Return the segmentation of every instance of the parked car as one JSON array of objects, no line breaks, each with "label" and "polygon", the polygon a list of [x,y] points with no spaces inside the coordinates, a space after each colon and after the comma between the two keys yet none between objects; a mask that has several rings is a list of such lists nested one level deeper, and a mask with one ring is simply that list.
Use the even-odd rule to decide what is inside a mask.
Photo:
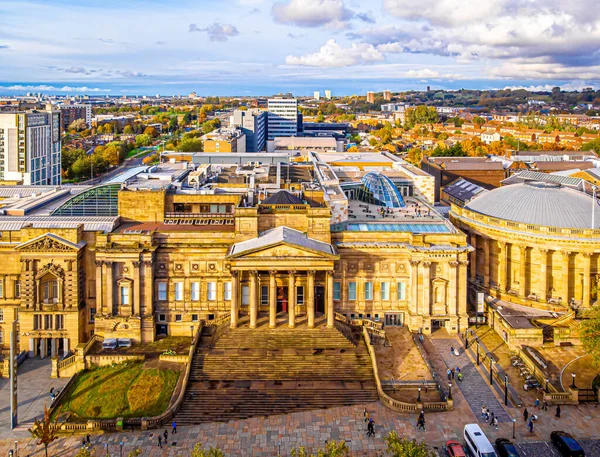
[{"label": "parked car", "polygon": [[458,442],[454,440],[450,440],[446,442],[446,449],[450,457],[466,457],[466,453],[462,445]]},{"label": "parked car", "polygon": [[498,438],[495,442],[496,446],[496,450],[499,457],[519,457],[519,454],[517,450],[515,445],[509,440],[505,438]]},{"label": "parked car", "polygon": [[529,391],[527,390],[536,389],[541,386],[540,385],[538,381],[535,379],[528,379],[527,381],[526,379],[524,386],[524,390]]},{"label": "parked car", "polygon": [[563,457],[585,457],[584,450],[571,434],[563,431],[553,431],[550,436],[553,443],[557,448]]},{"label": "parked car", "polygon": [[117,340],[118,346],[119,347],[131,347],[132,345],[132,340],[129,338],[120,338]]},{"label": "parked car", "polygon": [[118,345],[117,340],[118,339],[109,338],[107,339],[105,339],[102,344],[102,349],[116,349]]}]

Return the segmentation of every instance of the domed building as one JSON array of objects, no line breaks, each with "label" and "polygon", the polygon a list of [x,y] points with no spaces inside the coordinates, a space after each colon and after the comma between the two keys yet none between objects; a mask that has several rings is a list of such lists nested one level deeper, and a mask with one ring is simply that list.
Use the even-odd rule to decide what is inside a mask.
[{"label": "domed building", "polygon": [[557,183],[541,182],[526,182],[505,186],[476,196],[463,207],[453,204],[450,213],[450,218],[455,225],[469,235],[469,243],[474,249],[470,255],[469,282],[472,303],[477,292],[484,292],[487,297],[546,310],[557,311],[588,307],[596,300],[600,252],[600,207],[595,207],[594,200],[591,195]]}]

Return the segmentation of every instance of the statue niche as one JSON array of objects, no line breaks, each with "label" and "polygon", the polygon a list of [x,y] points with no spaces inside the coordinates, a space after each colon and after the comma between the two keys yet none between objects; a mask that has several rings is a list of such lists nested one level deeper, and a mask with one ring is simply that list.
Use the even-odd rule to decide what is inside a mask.
[{"label": "statue niche", "polygon": [[448,313],[447,305],[448,297],[448,281],[442,278],[438,277],[432,280],[433,302],[433,306],[432,315],[447,315]]}]

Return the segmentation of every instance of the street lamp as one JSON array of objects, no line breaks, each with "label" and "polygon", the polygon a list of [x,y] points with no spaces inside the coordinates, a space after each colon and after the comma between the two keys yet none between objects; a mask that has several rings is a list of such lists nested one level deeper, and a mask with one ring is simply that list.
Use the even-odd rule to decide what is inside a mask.
[{"label": "street lamp", "polygon": [[476,363],[478,367],[480,364],[479,346],[480,346],[478,337],[476,340],[477,346],[477,352]]},{"label": "street lamp", "polygon": [[469,345],[468,334],[468,329],[466,329],[465,332],[465,349],[468,349]]},{"label": "street lamp", "polygon": [[420,402],[421,400],[421,387],[418,387],[418,393],[417,402]]},{"label": "street lamp", "polygon": [[194,335],[194,326],[192,325],[190,325],[191,338],[193,339]]},{"label": "street lamp", "polygon": [[452,400],[452,384],[450,381],[448,384],[449,390],[448,399],[451,400]]},{"label": "street lamp", "polygon": [[122,440],[119,444],[120,446],[120,457],[123,457],[123,444],[124,444]]},{"label": "street lamp", "polygon": [[14,456],[17,457],[18,457],[18,442],[16,439],[14,442]]},{"label": "street lamp", "polygon": [[545,379],[545,392],[548,393],[549,391],[548,384],[549,386],[549,379]]},{"label": "street lamp", "polygon": [[278,442],[278,456],[281,456],[281,442]]},{"label": "street lamp", "polygon": [[512,434],[513,439],[515,439],[515,435],[516,423],[516,419],[514,418],[512,419],[513,425],[513,436]]},{"label": "street lamp", "polygon": [[509,376],[505,375],[505,379],[504,394],[504,400],[505,406],[508,406],[508,377]]},{"label": "street lamp", "polygon": [[492,368],[493,370],[493,364],[494,362],[490,353],[490,386],[494,385],[493,384],[493,373]]},{"label": "street lamp", "polygon": [[110,457],[108,451],[108,443],[106,443],[104,444],[105,448],[106,453],[105,451],[105,453],[106,457]]},{"label": "street lamp", "polygon": [[575,389],[576,388],[575,381],[576,375],[575,373],[571,373],[572,379],[572,383],[571,388]]}]

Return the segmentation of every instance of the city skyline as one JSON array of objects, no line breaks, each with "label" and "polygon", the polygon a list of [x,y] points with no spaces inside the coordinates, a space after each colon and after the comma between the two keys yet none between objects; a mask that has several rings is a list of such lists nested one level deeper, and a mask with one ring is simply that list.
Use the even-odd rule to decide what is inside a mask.
[{"label": "city skyline", "polygon": [[36,92],[63,94],[185,94],[193,90],[200,95],[267,95],[281,91],[310,96],[314,90],[332,89],[335,95],[365,94],[367,90],[454,89],[466,88],[483,89],[523,88],[546,91],[557,85],[569,91],[600,86],[600,15],[589,1],[582,0],[565,5],[557,2],[493,0],[484,4],[424,1],[416,5],[405,0],[383,0],[367,4],[352,0],[240,0],[224,2],[206,1],[201,4],[185,1],[167,7],[156,1],[118,3],[91,1],[83,5],[68,0],[3,2],[0,21],[0,93],[6,95]]}]

